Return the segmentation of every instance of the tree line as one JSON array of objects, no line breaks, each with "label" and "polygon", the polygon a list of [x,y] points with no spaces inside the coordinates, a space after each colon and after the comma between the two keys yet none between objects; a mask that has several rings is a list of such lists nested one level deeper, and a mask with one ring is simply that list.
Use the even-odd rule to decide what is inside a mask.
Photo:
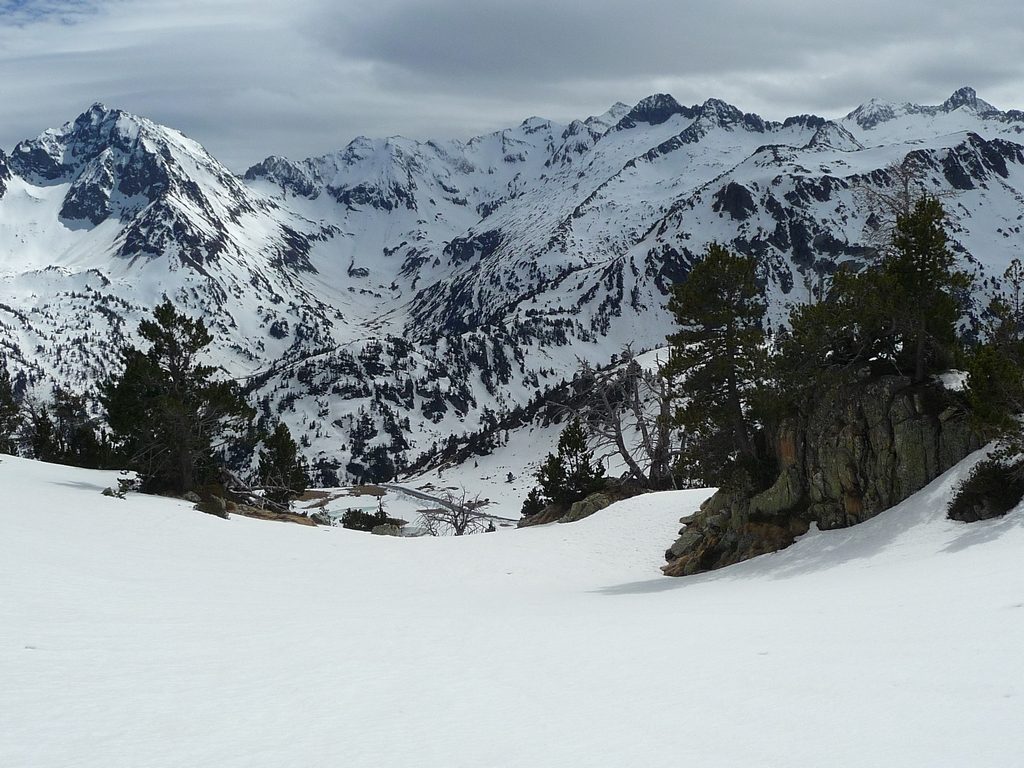
[{"label": "tree line", "polygon": [[308,467],[286,425],[281,421],[262,431],[254,426],[255,411],[248,405],[239,385],[203,359],[212,337],[202,320],[180,313],[166,300],[138,325],[143,347],[127,347],[121,354],[122,369],[101,383],[93,399],[102,406],[102,414],[90,412],[87,396],[55,387],[48,403],[18,397],[5,363],[0,360],[0,452],[23,455],[45,461],[83,467],[129,469],[137,473],[141,491],[177,495],[197,492],[227,494],[226,486],[240,479],[225,472],[228,455],[256,456],[255,470],[246,489],[269,504],[284,506],[303,493],[308,483]]}]

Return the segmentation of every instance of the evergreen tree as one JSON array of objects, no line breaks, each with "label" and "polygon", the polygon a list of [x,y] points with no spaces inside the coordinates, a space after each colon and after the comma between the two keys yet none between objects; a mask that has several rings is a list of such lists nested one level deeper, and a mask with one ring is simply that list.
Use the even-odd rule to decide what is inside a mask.
[{"label": "evergreen tree", "polygon": [[15,396],[11,379],[5,360],[0,357],[0,454],[17,454],[17,441],[16,437],[22,423],[21,407]]},{"label": "evergreen tree", "polygon": [[283,422],[278,422],[274,430],[265,440],[259,458],[258,474],[266,498],[279,503],[286,504],[304,493],[309,481],[306,460],[301,456],[288,428]]},{"label": "evergreen tree", "polygon": [[946,214],[937,198],[925,197],[917,201],[911,214],[898,216],[893,242],[893,252],[883,261],[883,272],[892,279],[897,295],[893,308],[895,319],[894,330],[901,341],[900,360],[907,370],[912,370],[914,382],[923,381],[931,363],[948,359],[956,339],[955,325],[960,313],[956,292],[968,288],[969,280],[965,273],[955,270],[955,257],[949,249],[943,223]]},{"label": "evergreen tree", "polygon": [[775,409],[799,410],[810,392],[850,381],[862,371],[882,360],[891,365],[896,349],[892,326],[892,308],[896,302],[893,281],[879,269],[870,269],[858,274],[843,270],[833,276],[828,290],[820,303],[796,305],[791,312],[787,328],[782,329],[776,338],[775,353],[770,361],[776,386],[773,393]]},{"label": "evergreen tree", "polygon": [[89,414],[85,396],[75,394],[58,386],[54,390],[53,400],[51,408],[57,451],[56,461],[75,466],[90,468],[103,468],[110,464],[110,445],[100,434],[95,419]]},{"label": "evergreen tree", "polygon": [[217,369],[200,361],[201,355],[212,339],[203,322],[179,313],[168,300],[154,310],[153,319],[140,322],[139,333],[150,345],[146,352],[132,347],[123,353],[124,367],[123,372],[103,385],[102,398],[114,438],[130,468],[139,472],[146,490],[181,494],[213,479],[215,472],[214,450],[229,431],[240,427],[254,414],[242,398],[236,383],[216,378]]},{"label": "evergreen tree", "polygon": [[987,436],[1001,438],[1002,448],[998,453],[1001,459],[1017,458],[1018,454],[1024,453],[1024,426],[1020,418],[1024,410],[1024,340],[1021,336],[1021,289],[1024,282],[1024,271],[1019,260],[1014,259],[1004,274],[1009,286],[1008,296],[994,298],[989,306],[987,314],[990,319],[985,342],[976,346],[967,357],[968,375],[966,393],[974,420]]},{"label": "evergreen tree", "polygon": [[673,286],[669,306],[680,329],[668,338],[672,349],[662,373],[680,382],[686,397],[684,404],[677,410],[676,421],[688,435],[689,461],[708,468],[703,473],[707,480],[719,481],[715,474],[738,459],[740,464],[752,467],[759,460],[753,435],[752,401],[766,373],[765,333],[762,326],[766,304],[756,278],[756,259],[737,255],[714,243],[703,260],[694,266],[685,282]]},{"label": "evergreen tree", "polygon": [[27,441],[32,457],[40,461],[51,462],[58,462],[60,458],[60,448],[54,423],[45,405],[33,404],[28,408]]},{"label": "evergreen tree", "polygon": [[567,425],[560,436],[556,453],[549,454],[537,472],[538,487],[532,490],[524,502],[523,511],[524,516],[535,514],[548,504],[569,505],[604,487],[604,467],[594,459],[593,452],[587,449],[587,433],[580,420],[574,417]]},{"label": "evergreen tree", "polygon": [[1003,276],[1007,280],[1009,289],[1007,298],[1004,303],[1009,322],[1007,331],[1014,341],[1020,341],[1022,332],[1024,328],[1024,265],[1019,258],[1013,258]]}]

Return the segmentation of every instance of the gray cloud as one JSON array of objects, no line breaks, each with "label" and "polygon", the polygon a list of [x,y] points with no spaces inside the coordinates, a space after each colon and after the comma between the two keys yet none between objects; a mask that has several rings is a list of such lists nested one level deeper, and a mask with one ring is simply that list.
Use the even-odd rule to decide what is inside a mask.
[{"label": "gray cloud", "polygon": [[1024,107],[1024,27],[1017,0],[982,0],[968,8],[948,0],[870,0],[844,4],[805,0],[728,0],[682,3],[677,0],[517,0],[372,0],[179,0],[0,0],[0,147],[70,119],[96,99],[125,108],[180,129],[204,143],[217,156],[239,170],[269,153],[303,156],[341,147],[356,135],[465,136],[502,127],[535,113],[563,121],[600,112],[616,100],[633,102],[655,91],[668,91],[686,103],[717,96],[773,119],[800,112],[840,115],[872,96],[936,104],[961,85],[974,85],[983,97],[1002,107]]}]

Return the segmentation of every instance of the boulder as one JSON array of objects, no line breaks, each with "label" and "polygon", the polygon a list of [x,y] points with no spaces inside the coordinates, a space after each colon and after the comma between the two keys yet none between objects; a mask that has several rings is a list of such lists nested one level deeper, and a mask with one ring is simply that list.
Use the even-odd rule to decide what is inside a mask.
[{"label": "boulder", "polygon": [[392,524],[382,524],[373,527],[371,530],[371,534],[385,536],[393,536],[397,537],[402,535],[400,526]]},{"label": "boulder", "polygon": [[196,509],[205,513],[220,517],[224,519],[228,519],[227,503],[224,499],[218,496],[211,496],[208,500],[202,501],[195,506]]},{"label": "boulder", "polygon": [[591,494],[582,500],[574,503],[570,506],[569,511],[557,521],[563,523],[575,522],[591,515],[607,507],[612,503],[612,499],[604,493],[599,492]]}]

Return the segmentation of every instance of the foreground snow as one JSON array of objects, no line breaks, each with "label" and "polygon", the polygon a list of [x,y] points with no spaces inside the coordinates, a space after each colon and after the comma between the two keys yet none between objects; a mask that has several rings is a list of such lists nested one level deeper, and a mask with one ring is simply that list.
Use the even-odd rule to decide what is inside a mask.
[{"label": "foreground snow", "polygon": [[969,526],[943,520],[943,504],[963,466],[897,508],[855,529],[810,534],[787,551],[694,579],[658,577],[661,552],[674,538],[678,517],[696,508],[704,492],[672,492],[621,503],[579,523],[456,539],[390,539],[336,529],[315,529],[236,518],[226,521],[193,512],[187,503],[134,496],[125,501],[99,496],[114,476],[4,457],[0,476],[0,767],[421,766],[433,768],[500,766],[1003,766],[1018,765],[1024,752],[1024,512]]}]

